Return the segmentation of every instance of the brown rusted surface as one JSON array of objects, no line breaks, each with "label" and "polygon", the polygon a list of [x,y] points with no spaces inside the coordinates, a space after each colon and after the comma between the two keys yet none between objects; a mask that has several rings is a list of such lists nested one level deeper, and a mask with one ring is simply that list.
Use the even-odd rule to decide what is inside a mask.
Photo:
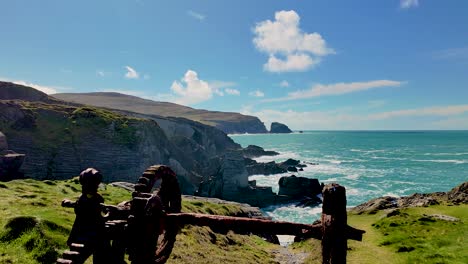
[{"label": "brown rusted surface", "polygon": [[322,222],[322,263],[327,264],[346,264],[347,244],[347,223],[346,200],[346,195],[345,188],[337,184],[328,184],[323,189]]},{"label": "brown rusted surface", "polygon": [[241,217],[235,217],[214,215],[210,215],[190,213],[173,213],[166,216],[167,221],[174,222],[181,226],[185,225],[208,226],[213,230],[219,232],[226,232],[230,230],[239,233],[260,233],[286,235],[299,235],[305,232],[311,232],[312,237],[320,239],[321,235],[320,225],[314,225],[285,222]]},{"label": "brown rusted surface", "polygon": [[[132,195],[133,199],[129,202],[122,203],[117,206],[108,206],[101,204],[101,209],[107,212],[105,226],[107,239],[112,241],[112,256],[108,259],[112,262],[123,260],[125,251],[129,252],[129,258],[133,264],[165,263],[169,257],[175,242],[178,231],[185,225],[207,226],[216,232],[225,233],[231,230],[237,233],[249,234],[293,235],[305,238],[314,238],[322,240],[322,251],[323,263],[338,264],[346,263],[347,239],[351,239],[361,241],[364,231],[356,229],[347,225],[345,188],[337,184],[330,184],[324,187],[323,194],[322,223],[313,225],[251,218],[187,213],[181,213],[181,195],[176,175],[169,167],[161,165],[149,167],[139,179]],[[57,260],[57,263],[69,263],[65,261],[72,260],[75,264],[76,254],[64,254],[62,259]],[[77,251],[79,256],[86,253],[83,245],[70,244],[72,251]],[[154,184],[158,179],[162,179],[161,187],[157,194],[151,193]],[[74,208],[76,204],[65,200],[61,206]]]}]

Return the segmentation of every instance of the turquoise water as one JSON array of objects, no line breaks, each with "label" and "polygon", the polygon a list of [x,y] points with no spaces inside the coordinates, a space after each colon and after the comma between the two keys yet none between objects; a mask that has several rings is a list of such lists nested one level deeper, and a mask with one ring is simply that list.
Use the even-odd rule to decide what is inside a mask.
[{"label": "turquoise water", "polygon": [[[312,178],[316,178],[325,183],[336,182],[346,187],[348,206],[354,206],[373,198],[386,195],[393,196],[403,196],[418,192],[424,192],[447,191],[459,184],[468,180],[468,131],[437,131],[403,132],[390,131],[386,132],[344,132],[310,132],[287,134],[273,134],[229,135],[237,142],[245,147],[250,144],[258,145],[268,150],[276,150],[282,154],[274,157],[259,157],[256,161],[283,161],[289,157],[303,161],[320,163],[317,165],[309,165],[304,172],[295,173],[295,175]],[[263,208],[266,213],[278,220],[282,220],[306,223],[311,223],[319,217],[321,208],[299,208],[292,205]],[[255,175],[249,178],[257,180],[257,185],[272,186],[274,191],[278,191],[278,179],[286,174],[269,176]]]}]

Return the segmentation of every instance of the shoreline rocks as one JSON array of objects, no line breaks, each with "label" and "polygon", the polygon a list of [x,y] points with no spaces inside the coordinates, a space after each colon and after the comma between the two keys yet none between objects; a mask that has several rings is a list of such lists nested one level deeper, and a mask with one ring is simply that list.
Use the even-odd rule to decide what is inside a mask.
[{"label": "shoreline rocks", "polygon": [[415,193],[411,195],[402,197],[392,197],[388,196],[376,198],[370,200],[353,208],[349,211],[359,214],[374,214],[381,210],[394,209],[413,207],[425,207],[445,203],[456,204],[468,204],[468,182],[464,182],[447,192],[439,192],[422,194],[420,193]]}]

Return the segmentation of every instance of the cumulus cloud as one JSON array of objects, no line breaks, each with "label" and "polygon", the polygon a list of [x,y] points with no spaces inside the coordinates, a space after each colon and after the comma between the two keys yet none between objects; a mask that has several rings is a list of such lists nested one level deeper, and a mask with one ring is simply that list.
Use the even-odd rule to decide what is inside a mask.
[{"label": "cumulus cloud", "polygon": [[192,70],[188,70],[185,74],[181,81],[175,81],[172,83],[171,90],[180,97],[176,99],[176,103],[186,105],[190,105],[195,104],[206,101],[212,98],[213,94],[213,90],[212,89],[207,82],[202,80],[198,78],[198,74]]},{"label": "cumulus cloud", "polygon": [[316,65],[320,62],[320,57],[335,53],[335,51],[327,46],[326,42],[319,33],[310,33],[304,32],[299,28],[300,16],[293,10],[289,11],[281,11],[275,12],[275,21],[267,20],[258,23],[253,30],[255,35],[253,41],[257,49],[262,52],[269,54],[268,62],[264,66],[265,71],[276,72],[304,71]]},{"label": "cumulus cloud", "polygon": [[19,80],[13,80],[6,78],[4,78],[0,77],[0,81],[11,82],[20,85],[31,87],[35,89],[43,92],[47,94],[53,94],[57,93],[61,91],[69,90],[69,88],[61,87],[46,86],[33,83],[27,81]]},{"label": "cumulus cloud", "polygon": [[206,16],[200,13],[196,12],[192,10],[188,10],[187,13],[187,14],[193,18],[197,19],[197,20],[201,21],[205,20]]},{"label": "cumulus cloud", "polygon": [[376,80],[372,81],[362,82],[342,83],[338,83],[326,85],[320,84],[314,84],[311,88],[304,90],[295,91],[290,93],[285,97],[280,98],[268,99],[264,100],[264,102],[272,102],[293,100],[304,99],[323,96],[339,95],[372,89],[386,87],[396,87],[400,86],[404,83],[399,81],[385,80]]},{"label": "cumulus cloud", "polygon": [[419,5],[419,1],[417,0],[400,0],[400,8],[407,9],[414,7],[417,7]]},{"label": "cumulus cloud", "polygon": [[249,95],[255,97],[264,97],[265,95],[262,91],[258,90],[250,92],[249,91]]},{"label": "cumulus cloud", "polygon": [[240,91],[236,89],[228,88],[226,88],[225,91],[227,94],[232,95],[240,95]]},{"label": "cumulus cloud", "polygon": [[130,79],[139,79],[139,74],[136,70],[129,66],[125,66],[125,68],[127,71],[125,75],[125,78]]}]

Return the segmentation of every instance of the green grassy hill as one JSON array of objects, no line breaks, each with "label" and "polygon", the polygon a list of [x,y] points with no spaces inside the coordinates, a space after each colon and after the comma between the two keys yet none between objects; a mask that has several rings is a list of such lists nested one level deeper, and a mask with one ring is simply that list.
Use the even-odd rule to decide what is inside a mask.
[{"label": "green grassy hill", "polygon": [[211,111],[200,109],[196,109],[185,106],[167,102],[159,102],[145,99],[134,96],[110,92],[98,92],[94,93],[66,93],[54,94],[53,97],[66,101],[83,104],[122,110],[149,115],[153,115],[177,117],[182,117],[208,125],[216,127],[226,133],[266,133],[267,131],[263,123],[257,117],[239,114],[240,113],[229,112]]}]

